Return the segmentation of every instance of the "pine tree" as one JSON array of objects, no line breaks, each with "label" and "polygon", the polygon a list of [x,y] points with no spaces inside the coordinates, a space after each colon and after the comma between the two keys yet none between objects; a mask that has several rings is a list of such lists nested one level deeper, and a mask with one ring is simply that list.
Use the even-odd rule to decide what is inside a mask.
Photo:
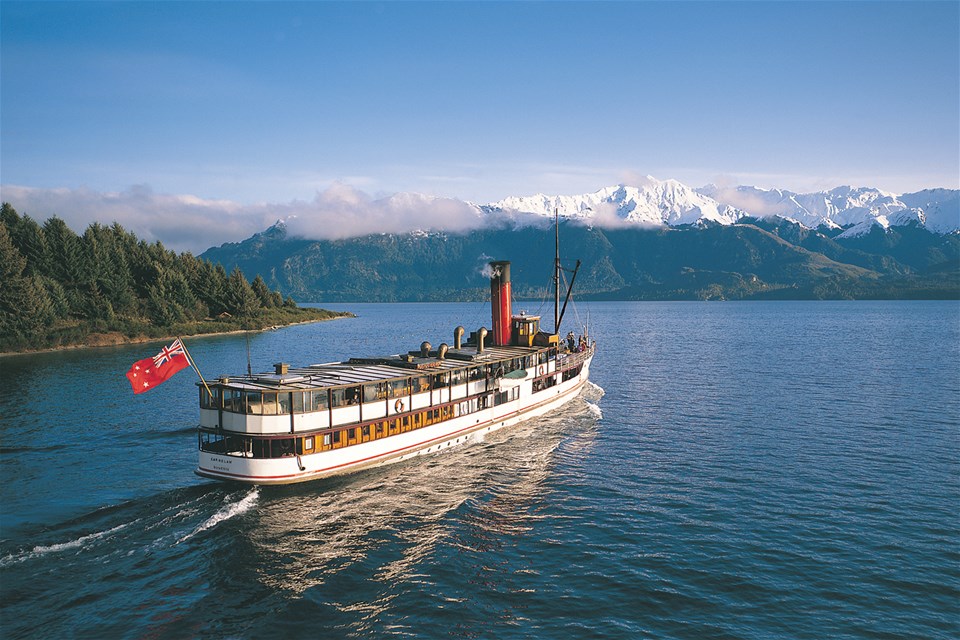
[{"label": "pine tree", "polygon": [[239,267],[235,267],[229,278],[226,294],[227,310],[234,315],[245,317],[249,317],[258,311],[260,307],[260,301],[254,291],[241,272]]},{"label": "pine tree", "polygon": [[8,235],[9,235],[12,228],[19,222],[20,216],[12,206],[8,202],[3,202],[0,206],[0,223],[7,227]]},{"label": "pine tree", "polygon": [[38,278],[24,276],[27,262],[13,244],[6,224],[1,224],[0,229],[0,280],[3,284],[0,288],[0,346],[7,348],[18,346],[33,339],[52,321],[51,304]]},{"label": "pine tree", "polygon": [[273,295],[260,275],[258,274],[252,283],[252,288],[260,301],[261,306],[264,308],[270,308],[275,306]]},{"label": "pine tree", "polygon": [[185,309],[175,298],[182,296],[181,285],[183,281],[182,276],[162,266],[157,266],[158,274],[154,282],[148,286],[147,309],[150,320],[157,326],[167,326],[184,321],[186,317]]},{"label": "pine tree", "polygon": [[55,216],[45,222],[43,229],[53,261],[51,275],[68,289],[78,286],[81,282],[80,274],[85,271],[83,249],[79,238],[66,224],[62,219]]},{"label": "pine tree", "polygon": [[138,306],[134,290],[133,278],[128,259],[124,235],[122,228],[115,224],[104,232],[103,242],[105,246],[105,265],[101,273],[98,283],[118,314],[133,314]]},{"label": "pine tree", "polygon": [[40,225],[29,216],[24,215],[15,226],[9,229],[13,243],[27,260],[27,266],[24,274],[32,276],[49,276],[52,271],[53,260],[49,250],[44,232]]},{"label": "pine tree", "polygon": [[198,260],[196,275],[196,280],[191,283],[193,291],[201,303],[206,306],[211,316],[217,316],[226,310],[225,296],[227,277],[225,271],[221,265],[216,265],[204,260]]}]

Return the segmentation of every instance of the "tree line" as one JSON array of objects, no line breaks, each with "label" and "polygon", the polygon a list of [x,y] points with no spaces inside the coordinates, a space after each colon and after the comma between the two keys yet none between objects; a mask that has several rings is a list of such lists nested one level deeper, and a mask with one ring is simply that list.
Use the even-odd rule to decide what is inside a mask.
[{"label": "tree line", "polygon": [[165,248],[159,241],[148,244],[117,223],[107,226],[94,222],[79,236],[61,219],[55,216],[41,224],[3,202],[0,219],[0,352],[80,343],[92,333],[118,332],[130,337],[171,335],[176,330],[194,334],[216,330],[208,326],[192,332],[184,327],[210,321],[242,324],[269,317],[271,311],[296,310],[294,299],[270,290],[259,275],[249,283],[237,266],[228,276],[223,266],[196,257],[188,252],[179,254]]}]

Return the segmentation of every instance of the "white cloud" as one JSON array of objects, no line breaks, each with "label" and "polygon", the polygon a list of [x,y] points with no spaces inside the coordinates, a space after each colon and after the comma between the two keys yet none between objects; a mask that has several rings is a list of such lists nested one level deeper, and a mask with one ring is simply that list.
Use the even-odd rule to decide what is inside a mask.
[{"label": "white cloud", "polygon": [[464,231],[482,226],[484,220],[479,209],[461,201],[447,198],[437,198],[411,193],[400,193],[381,199],[374,199],[365,193],[343,184],[335,184],[308,202],[297,201],[273,209],[288,219],[288,230],[291,234],[312,239],[331,239],[353,237],[373,233],[401,233],[417,229],[428,230]]},{"label": "white cloud", "polygon": [[84,188],[74,189],[47,189],[5,185],[0,188],[0,196],[4,202],[8,202],[21,214],[29,215],[41,223],[54,215],[64,220],[70,228],[81,234],[90,223],[111,224],[116,221],[143,239],[150,241],[160,240],[167,247],[179,251],[188,250],[200,252],[215,244],[243,239],[273,223],[269,205],[246,206],[226,200],[207,200],[190,195],[155,194],[150,187],[142,185],[133,186],[121,192],[99,192]]},{"label": "white cloud", "polygon": [[284,204],[266,203],[247,205],[227,200],[204,199],[191,195],[160,194],[143,185],[133,186],[121,192],[100,192],[87,189],[47,189],[9,185],[0,186],[0,198],[14,207],[19,213],[29,215],[41,223],[55,214],[79,234],[91,223],[111,224],[117,222],[147,241],[161,240],[166,247],[179,251],[188,250],[199,253],[212,246],[242,240],[266,228],[278,219],[288,219],[288,229],[292,234],[313,239],[345,238],[372,233],[392,232],[397,233],[420,229],[465,230],[482,226],[483,219],[478,208],[457,200],[403,193],[376,200],[363,192],[342,184],[334,184],[308,201],[295,200]]}]

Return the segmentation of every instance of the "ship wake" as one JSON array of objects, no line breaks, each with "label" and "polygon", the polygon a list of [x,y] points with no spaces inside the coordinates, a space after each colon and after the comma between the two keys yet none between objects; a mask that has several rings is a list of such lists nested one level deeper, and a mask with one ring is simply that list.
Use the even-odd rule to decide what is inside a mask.
[{"label": "ship wake", "polygon": [[177,544],[181,543],[208,529],[212,528],[221,522],[242,514],[250,510],[256,506],[259,496],[259,489],[255,487],[247,492],[241,499],[235,502],[229,502],[229,497],[225,500],[226,504],[203,523],[198,526],[190,533],[177,540]]}]

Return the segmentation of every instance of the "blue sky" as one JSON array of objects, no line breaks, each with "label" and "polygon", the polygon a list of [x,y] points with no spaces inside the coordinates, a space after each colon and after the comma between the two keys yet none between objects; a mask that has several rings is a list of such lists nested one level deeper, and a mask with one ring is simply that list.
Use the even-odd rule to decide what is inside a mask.
[{"label": "blue sky", "polygon": [[401,3],[22,3],[2,2],[1,180],[7,197],[17,187],[62,192],[168,194],[240,206],[308,200],[334,185],[347,185],[375,197],[405,190],[482,202],[531,193],[583,193],[648,174],[699,186],[712,180],[807,191],[851,184],[902,192],[931,187],[960,187],[960,2]]}]

